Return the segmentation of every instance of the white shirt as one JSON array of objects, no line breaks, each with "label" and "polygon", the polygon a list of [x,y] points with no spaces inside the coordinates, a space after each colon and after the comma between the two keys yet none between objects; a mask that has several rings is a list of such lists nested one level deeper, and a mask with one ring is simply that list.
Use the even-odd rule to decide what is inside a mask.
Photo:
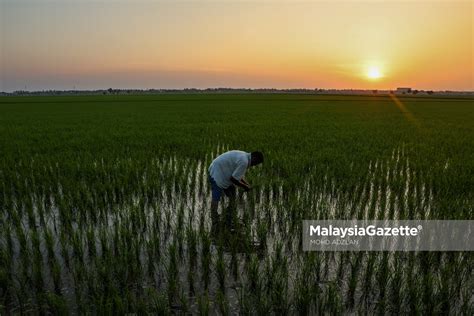
[{"label": "white shirt", "polygon": [[232,150],[224,153],[219,156],[213,160],[208,170],[210,175],[214,180],[219,187],[225,189],[233,184],[230,179],[232,177],[239,181],[243,178],[247,169],[250,165],[251,158],[251,154],[243,151],[236,150]]}]

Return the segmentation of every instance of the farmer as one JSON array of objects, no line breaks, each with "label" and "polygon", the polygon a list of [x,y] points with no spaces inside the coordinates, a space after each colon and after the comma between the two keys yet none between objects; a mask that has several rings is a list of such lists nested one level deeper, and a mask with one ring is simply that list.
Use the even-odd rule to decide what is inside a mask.
[{"label": "farmer", "polygon": [[248,168],[263,163],[263,154],[257,151],[250,153],[237,150],[233,150],[224,153],[214,159],[208,169],[212,192],[211,213],[211,218],[214,224],[218,218],[218,205],[223,192],[229,199],[229,205],[228,210],[226,213],[226,224],[230,227],[232,220],[232,211],[235,207],[236,190],[235,186],[239,186],[247,193],[251,188],[248,182],[245,181],[244,176]]}]

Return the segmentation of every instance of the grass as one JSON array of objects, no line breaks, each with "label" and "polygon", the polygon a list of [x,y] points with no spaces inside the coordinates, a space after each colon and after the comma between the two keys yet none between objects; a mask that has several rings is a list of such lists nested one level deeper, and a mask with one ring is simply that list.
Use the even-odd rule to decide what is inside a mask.
[{"label": "grass", "polygon": [[[0,313],[185,313],[302,314],[375,313],[472,314],[474,279],[472,275],[473,257],[471,253],[306,253],[301,250],[301,220],[306,219],[357,218],[382,219],[472,219],[474,200],[474,112],[471,99],[438,97],[399,97],[411,115],[402,112],[390,97],[378,96],[182,94],[175,95],[131,96],[1,97],[0,105]],[[265,155],[265,164],[248,172],[248,179],[255,189],[248,194],[239,194],[237,212],[239,227],[237,234],[211,234],[209,185],[207,181],[207,166],[215,156],[228,149],[261,150]]]}]

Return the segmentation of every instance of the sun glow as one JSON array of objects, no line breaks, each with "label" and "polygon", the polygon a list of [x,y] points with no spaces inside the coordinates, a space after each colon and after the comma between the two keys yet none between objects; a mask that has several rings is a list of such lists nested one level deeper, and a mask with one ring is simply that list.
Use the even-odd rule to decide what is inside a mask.
[{"label": "sun glow", "polygon": [[375,66],[371,66],[367,69],[367,73],[366,74],[369,79],[376,80],[382,77],[382,74],[379,68],[380,67]]}]

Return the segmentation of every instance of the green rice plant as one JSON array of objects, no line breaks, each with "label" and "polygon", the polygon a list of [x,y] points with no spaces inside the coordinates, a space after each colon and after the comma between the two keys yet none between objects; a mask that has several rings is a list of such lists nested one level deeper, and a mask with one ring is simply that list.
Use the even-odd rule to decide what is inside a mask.
[{"label": "green rice plant", "polygon": [[177,245],[177,249],[180,261],[182,261],[184,258],[184,249],[185,233],[185,229],[183,228],[178,228],[175,232],[176,239]]},{"label": "green rice plant", "polygon": [[187,292],[183,290],[185,289],[181,289],[181,292],[179,296],[179,313],[185,315],[189,314],[190,312],[189,308],[190,309]]},{"label": "green rice plant", "polygon": [[[39,200],[36,204],[37,216],[39,221],[39,225],[42,227],[46,227],[45,211],[45,207],[43,203],[40,201]],[[40,200],[42,199],[40,198],[39,198]]]},{"label": "green rice plant", "polygon": [[222,242],[218,247],[217,257],[216,262],[216,271],[218,282],[219,282],[220,290],[225,293],[226,273],[227,268],[225,263],[224,256],[224,252]]},{"label": "green rice plant", "polygon": [[30,232],[31,238],[33,255],[33,259],[32,272],[33,283],[36,288],[36,293],[42,293],[44,286],[43,276],[42,269],[43,265],[42,256],[40,248],[40,240],[38,232],[34,230]]},{"label": "green rice plant", "polygon": [[6,313],[7,308],[12,305],[13,301],[13,294],[10,289],[13,289],[13,281],[11,275],[11,268],[12,261],[11,254],[4,248],[2,244],[0,244],[0,304],[2,307],[0,310],[1,312]]},{"label": "green rice plant", "polygon": [[97,250],[96,249],[96,241],[95,232],[93,228],[91,227],[87,230],[86,234],[87,246],[88,251],[88,255],[90,259],[95,257],[96,255]]},{"label": "green rice plant", "polygon": [[168,248],[168,259],[167,272],[166,270],[167,276],[167,288],[168,300],[169,306],[173,306],[175,300],[178,296],[178,290],[179,281],[178,276],[179,272],[178,265],[178,258],[177,247],[175,243],[171,243]]},{"label": "green rice plant", "polygon": [[432,266],[433,268],[433,262],[431,254],[426,252],[419,253],[420,260],[420,264],[423,268],[421,278],[421,289],[422,291],[421,300],[423,311],[423,313],[432,314],[434,313],[435,304],[432,303],[434,295],[434,288],[433,271]]},{"label": "green rice plant", "polygon": [[407,293],[406,298],[407,302],[407,306],[409,313],[414,313],[421,314],[422,310],[421,309],[420,301],[419,280],[419,276],[418,271],[415,270],[415,262],[416,258],[414,253],[410,253],[408,257],[408,262],[406,279],[407,287]]},{"label": "green rice plant", "polygon": [[55,243],[53,239],[54,238],[52,233],[50,229],[47,227],[45,227],[44,230],[44,238],[46,246],[48,257],[48,261],[50,262],[54,261],[55,257],[54,246]]},{"label": "green rice plant", "polygon": [[70,237],[71,241],[73,259],[83,264],[84,262],[84,248],[82,240],[82,233],[78,230],[74,231],[73,231]]},{"label": "green rice plant", "polygon": [[83,292],[84,285],[83,285],[86,275],[85,267],[83,265],[79,264],[75,264],[72,270],[72,275],[74,282],[74,288],[75,300],[78,308],[78,312],[85,312],[86,310],[86,305],[83,305],[87,302],[86,301],[84,297],[84,290]]},{"label": "green rice plant", "polygon": [[247,273],[247,282],[249,289],[250,292],[254,293],[257,297],[259,296],[263,286],[259,269],[260,263],[256,255],[252,254],[252,256],[251,254],[246,262],[246,264],[245,269]]},{"label": "green rice plant", "polygon": [[393,273],[390,279],[389,296],[389,300],[390,306],[389,311],[393,314],[400,314],[403,301],[403,290],[404,292],[403,283],[403,272],[402,259],[400,255],[396,255],[394,259],[393,268],[392,266]]},{"label": "green rice plant", "polygon": [[472,315],[474,311],[474,307],[472,303],[472,282],[470,285],[461,289],[460,298],[460,299],[462,303],[459,308],[459,313],[463,315]]},{"label": "green rice plant", "polygon": [[50,271],[53,282],[53,285],[55,294],[60,295],[61,293],[61,267],[59,263],[58,263],[56,259],[53,259],[53,261],[50,261],[50,265],[51,270]]},{"label": "green rice plant", "polygon": [[210,314],[210,303],[207,292],[206,294],[199,295],[197,300],[198,304],[198,314],[202,316],[206,316]]},{"label": "green rice plant", "polygon": [[274,257],[267,264],[267,282],[266,289],[270,296],[273,311],[277,314],[288,314],[290,306],[288,291],[288,271],[287,260],[285,256],[283,256],[283,244],[278,242],[276,243]]},{"label": "green rice plant", "polygon": [[156,269],[155,262],[159,260],[155,255],[155,250],[154,239],[146,241],[146,257],[147,255],[146,262],[146,269],[147,277],[152,280],[156,279],[155,278],[155,273]]},{"label": "green rice plant", "polygon": [[105,230],[100,230],[99,232],[99,236],[101,253],[102,257],[107,257],[110,255],[110,251],[109,249],[107,231]]},{"label": "green rice plant", "polygon": [[204,289],[207,289],[209,285],[210,279],[211,252],[211,240],[209,234],[205,232],[201,232],[201,279],[203,283],[204,287]]},{"label": "green rice plant", "polygon": [[70,258],[69,251],[70,247],[68,243],[68,238],[65,232],[61,230],[60,233],[59,238],[61,258],[64,260],[65,266],[65,267],[69,269],[71,264],[70,263]]},{"label": "green rice plant", "polygon": [[438,292],[436,296],[439,303],[439,309],[435,312],[448,313],[455,305],[461,305],[462,288],[466,287],[469,288],[474,286],[474,285],[465,286],[467,282],[469,285],[469,278],[466,273],[470,274],[473,268],[468,268],[468,271],[462,272],[464,269],[455,264],[456,258],[461,254],[457,253],[444,253],[443,256],[444,261],[440,269],[440,276],[436,283],[437,283]]},{"label": "green rice plant", "polygon": [[239,273],[239,259],[237,255],[237,252],[238,242],[237,238],[231,238],[230,241],[230,266],[231,274],[234,279],[234,280],[238,280],[240,276]]},{"label": "green rice plant", "polygon": [[15,226],[15,231],[18,242],[19,242],[20,252],[24,252],[28,250],[27,239],[27,237],[24,231],[24,228],[21,222],[21,218],[17,212],[14,212],[12,218],[13,221]]},{"label": "green rice plant", "polygon": [[362,280],[363,288],[360,290],[362,291],[360,299],[359,304],[363,306],[365,309],[368,308],[369,302],[370,298],[371,300],[372,292],[373,276],[375,268],[376,254],[372,253],[368,253],[367,255],[367,259],[365,268],[363,282]]},{"label": "green rice plant", "polygon": [[36,229],[36,218],[35,213],[33,209],[33,204],[31,198],[32,197],[29,197],[25,199],[25,206],[28,218],[28,225],[30,228],[31,229]]},{"label": "green rice plant", "polygon": [[266,225],[262,222],[260,222],[257,227],[257,237],[258,235],[259,244],[263,252],[266,248],[267,230],[268,230]]},{"label": "green rice plant", "polygon": [[189,265],[188,270],[188,278],[189,290],[192,295],[195,291],[194,287],[194,283],[195,279],[194,278],[197,262],[198,251],[197,248],[197,234],[193,229],[191,225],[188,225],[186,232],[188,249],[187,248],[188,254],[188,261]]},{"label": "green rice plant", "polygon": [[347,306],[350,310],[354,307],[355,301],[355,296],[359,279],[359,274],[362,263],[364,253],[362,252],[358,252],[360,253],[352,254],[353,256],[352,257],[356,259],[352,261],[350,261],[350,274],[348,282],[347,297]]},{"label": "green rice plant", "polygon": [[121,227],[117,221],[114,225],[114,227],[111,245],[112,255],[117,256],[115,257],[120,257],[122,254],[126,249],[124,248],[122,251],[121,246],[122,240],[124,240],[124,236],[122,236],[122,232],[125,236],[127,233],[127,231],[125,227]]},{"label": "green rice plant", "polygon": [[168,301],[166,296],[152,288],[147,288],[146,291],[146,296],[150,305],[150,307],[149,311],[154,314],[166,316],[167,315],[171,315],[168,305]]},{"label": "green rice plant", "polygon": [[338,266],[337,273],[337,279],[340,285],[342,284],[342,280],[344,280],[346,279],[345,275],[346,269],[346,264],[348,263],[350,254],[349,252],[340,252],[339,254],[338,252],[339,261],[337,265]]},{"label": "green rice plant", "polygon": [[340,295],[340,291],[336,282],[329,282],[328,284],[325,298],[326,310],[329,314],[336,315],[342,314],[341,313],[343,309],[342,300],[342,299]]},{"label": "green rice plant", "polygon": [[70,310],[67,301],[61,296],[55,293],[46,292],[43,299],[47,307],[46,309],[48,313],[50,313],[56,315],[69,315],[71,311]]},{"label": "green rice plant", "polygon": [[386,303],[387,286],[389,282],[389,263],[388,261],[389,257],[388,252],[383,252],[382,257],[380,260],[376,277],[378,285],[378,299],[377,308],[380,314],[384,314],[386,309]]},{"label": "green rice plant", "polygon": [[224,292],[220,289],[217,292],[216,296],[216,300],[219,311],[220,314],[224,316],[230,315],[230,308],[229,303]]},{"label": "green rice plant", "polygon": [[165,216],[165,232],[164,230],[165,241],[167,241],[167,236],[169,236],[171,231],[171,222],[172,224],[171,215],[171,211],[169,208],[168,210],[164,212]]},{"label": "green rice plant", "polygon": [[299,315],[307,315],[311,314],[312,310],[313,301],[315,296],[315,286],[317,286],[315,276],[313,263],[314,263],[313,257],[303,257],[304,263],[299,262],[304,266],[298,268],[298,273],[294,282],[294,287],[293,300],[295,309]]},{"label": "green rice plant", "polygon": [[241,315],[250,315],[252,314],[254,310],[251,301],[250,295],[248,294],[247,293],[243,287],[241,287],[236,290],[238,295],[238,303],[239,311]]},{"label": "green rice plant", "polygon": [[1,256],[0,257],[2,260],[2,267],[8,270],[12,268],[13,261],[12,260],[12,255],[14,254],[13,245],[13,239],[11,227],[9,224],[5,224],[4,227],[3,242],[0,242],[0,252]]},{"label": "green rice plant", "polygon": [[115,294],[108,293],[103,299],[93,304],[99,308],[97,310],[98,314],[125,314],[127,310],[123,300],[118,294],[114,293]]}]

